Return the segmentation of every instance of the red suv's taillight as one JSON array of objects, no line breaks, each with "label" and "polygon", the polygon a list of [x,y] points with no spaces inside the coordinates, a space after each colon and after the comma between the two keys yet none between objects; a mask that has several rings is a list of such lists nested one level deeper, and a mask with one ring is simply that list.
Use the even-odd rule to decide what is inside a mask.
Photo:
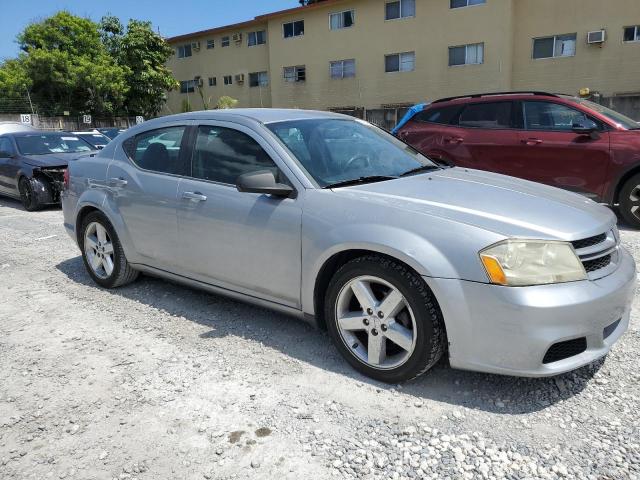
[{"label": "red suv's taillight", "polygon": [[64,170],[63,176],[63,180],[64,190],[67,190],[69,187],[70,181],[69,174],[69,170],[68,168]]}]

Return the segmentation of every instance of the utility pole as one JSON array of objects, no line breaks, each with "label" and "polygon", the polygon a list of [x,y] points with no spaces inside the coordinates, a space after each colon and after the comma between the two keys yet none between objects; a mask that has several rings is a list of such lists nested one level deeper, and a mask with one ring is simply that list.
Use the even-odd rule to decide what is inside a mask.
[{"label": "utility pole", "polygon": [[33,105],[31,99],[29,90],[26,85],[23,85],[27,93],[28,99],[29,101],[32,114],[35,115],[34,108],[33,110]]}]

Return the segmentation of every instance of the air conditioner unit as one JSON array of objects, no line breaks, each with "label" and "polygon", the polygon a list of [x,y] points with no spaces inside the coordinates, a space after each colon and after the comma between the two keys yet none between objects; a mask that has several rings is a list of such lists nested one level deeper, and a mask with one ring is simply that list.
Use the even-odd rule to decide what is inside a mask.
[{"label": "air conditioner unit", "polygon": [[237,33],[232,35],[232,40],[237,43],[242,42],[243,35],[241,34],[243,33]]},{"label": "air conditioner unit", "polygon": [[588,32],[587,39],[587,43],[590,44],[601,44],[605,42],[606,40],[606,31],[604,30],[598,30],[600,31],[596,31]]},{"label": "air conditioner unit", "polygon": [[238,84],[243,84],[245,80],[245,74],[238,74],[236,75],[235,76],[235,82]]},{"label": "air conditioner unit", "polygon": [[200,43],[199,41],[197,42],[192,42],[191,45],[192,50],[199,51],[200,49]]}]

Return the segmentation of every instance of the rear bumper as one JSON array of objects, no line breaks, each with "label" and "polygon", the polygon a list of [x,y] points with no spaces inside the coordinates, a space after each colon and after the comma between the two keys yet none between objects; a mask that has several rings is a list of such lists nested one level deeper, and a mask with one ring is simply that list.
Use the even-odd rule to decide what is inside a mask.
[{"label": "rear bumper", "polygon": [[[619,266],[615,272],[598,280],[531,287],[513,288],[456,280],[426,278],[440,304],[445,320],[450,346],[450,364],[456,368],[517,376],[540,377],[557,375],[586,365],[605,355],[628,328],[631,304],[636,286],[636,267],[631,256],[621,247]],[[582,338],[586,339],[586,348],[583,352],[558,361],[544,363],[545,354],[556,343]],[[604,330],[619,320],[614,331]]]}]

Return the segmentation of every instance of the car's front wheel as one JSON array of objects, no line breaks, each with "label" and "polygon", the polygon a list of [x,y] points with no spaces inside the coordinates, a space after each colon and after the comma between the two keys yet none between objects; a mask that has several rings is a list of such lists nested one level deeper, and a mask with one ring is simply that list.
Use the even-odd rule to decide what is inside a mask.
[{"label": "car's front wheel", "polygon": [[84,218],[81,228],[80,246],[85,266],[92,279],[101,286],[107,288],[116,288],[132,282],[136,279],[139,273],[129,265],[115,230],[104,214],[96,211],[89,214]]},{"label": "car's front wheel", "polygon": [[628,225],[634,228],[640,229],[640,174],[638,174],[629,179],[623,186],[620,192],[619,201],[619,208],[620,214]]},{"label": "car's front wheel", "polygon": [[366,256],[350,261],[337,271],[330,284],[325,298],[325,317],[329,332],[339,351],[355,369],[372,378],[389,383],[403,382],[416,377],[430,369],[442,356],[446,347],[446,334],[441,312],[436,300],[423,279],[407,266],[390,258],[379,256]]},{"label": "car's front wheel", "polygon": [[42,207],[38,200],[33,188],[32,181],[25,177],[21,177],[18,184],[19,192],[21,201],[25,209],[30,212],[38,210]]}]

